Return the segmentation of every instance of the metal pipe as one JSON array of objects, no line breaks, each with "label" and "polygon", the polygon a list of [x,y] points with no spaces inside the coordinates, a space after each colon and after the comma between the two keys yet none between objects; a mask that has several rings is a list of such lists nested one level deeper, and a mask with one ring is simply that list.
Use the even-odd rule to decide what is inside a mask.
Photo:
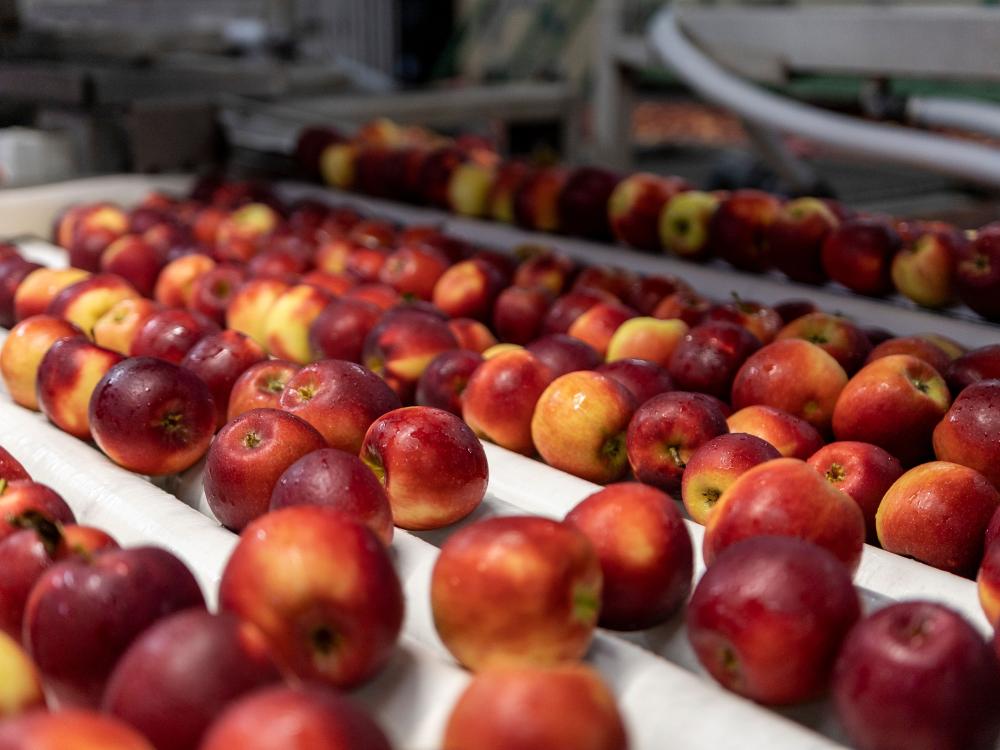
[{"label": "metal pipe", "polygon": [[925,126],[954,128],[970,132],[1000,137],[1000,106],[991,103],[943,97],[911,97],[907,100],[905,113],[908,121]]},{"label": "metal pipe", "polygon": [[673,8],[666,6],[656,13],[649,27],[648,38],[652,47],[686,84],[706,99],[724,107],[744,118],[779,131],[793,133],[825,145],[837,151],[877,160],[897,162],[995,187],[1000,187],[1000,151],[980,145],[898,127],[863,122],[851,117],[830,112],[765,91],[729,73],[695,46],[680,29]]}]

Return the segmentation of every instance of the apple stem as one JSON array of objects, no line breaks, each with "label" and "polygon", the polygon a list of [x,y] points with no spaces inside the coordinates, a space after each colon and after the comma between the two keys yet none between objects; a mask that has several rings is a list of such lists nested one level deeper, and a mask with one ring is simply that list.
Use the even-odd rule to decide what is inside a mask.
[{"label": "apple stem", "polygon": [[667,449],[669,455],[672,461],[680,468],[685,469],[686,463],[681,456],[679,447],[675,445],[670,445]]},{"label": "apple stem", "polygon": [[8,480],[5,478],[0,478],[0,495],[2,495],[6,490],[8,486]]}]

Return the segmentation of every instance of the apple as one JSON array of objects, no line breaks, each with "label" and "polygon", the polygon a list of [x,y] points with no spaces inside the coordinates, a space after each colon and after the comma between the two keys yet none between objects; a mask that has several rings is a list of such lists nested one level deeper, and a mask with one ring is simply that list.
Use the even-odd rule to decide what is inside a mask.
[{"label": "apple", "polygon": [[246,527],[223,572],[219,593],[220,609],[234,614],[260,628],[280,665],[304,681],[316,681],[340,688],[356,687],[376,674],[391,657],[402,626],[404,605],[403,592],[388,551],[371,530],[338,510],[324,506],[302,505],[272,511]]},{"label": "apple", "polygon": [[671,197],[661,211],[658,223],[658,229],[661,246],[670,253],[693,260],[704,259],[711,251],[709,242],[710,236],[710,224],[719,205],[719,198],[711,193],[695,190],[685,190]]},{"label": "apple", "polygon": [[19,256],[0,259],[0,327],[10,328],[16,323],[15,310],[15,297],[17,290],[26,277],[36,270],[42,269],[41,265],[27,261]]},{"label": "apple", "polygon": [[995,746],[1000,720],[995,708],[995,697],[1000,684],[995,656],[982,637],[961,615],[938,603],[914,601],[892,604],[860,621],[848,635],[835,665],[831,692],[836,713],[852,744],[864,750],[892,750],[896,748],[930,748],[945,750],[987,750]]},{"label": "apple", "polygon": [[734,378],[746,359],[761,346],[759,340],[743,327],[727,322],[714,322],[696,325],[687,332],[675,348],[667,368],[678,390],[704,392],[722,399],[729,399]]},{"label": "apple", "polygon": [[983,379],[1000,379],[1000,344],[993,344],[976,348],[953,359],[944,375],[953,394],[957,395],[966,387]]},{"label": "apple", "polygon": [[630,466],[637,479],[675,494],[680,490],[681,478],[691,454],[707,441],[727,432],[726,418],[714,403],[701,394],[684,392],[663,393],[647,401],[638,408],[628,426],[626,446]]},{"label": "apple", "polygon": [[195,374],[163,360],[151,357],[133,357],[113,366],[95,387],[89,406],[89,419],[92,435],[99,448],[115,463],[137,473],[151,475],[173,474],[187,469],[203,456],[211,441],[215,425],[215,408],[209,387]]},{"label": "apple", "polygon": [[980,603],[987,620],[995,631],[1000,621],[1000,545],[994,544],[995,536],[991,539],[990,531],[996,529],[992,520],[987,530],[985,550],[977,575],[977,588]]},{"label": "apple", "polygon": [[762,463],[744,472],[724,491],[707,519],[702,551],[706,565],[710,567],[723,551],[745,539],[763,536],[793,537],[814,543],[830,552],[853,573],[858,566],[864,544],[865,531],[862,510],[850,497],[836,488],[803,460],[783,457]]},{"label": "apple", "polygon": [[115,240],[129,230],[129,220],[127,214],[117,206],[109,203],[97,203],[79,214],[72,226],[70,241],[66,246],[70,266],[90,271],[97,271],[99,264],[99,259],[103,251]]},{"label": "apple", "polygon": [[531,431],[531,422],[538,399],[553,379],[552,371],[529,351],[523,349],[499,354],[478,365],[469,378],[461,399],[461,416],[476,435],[510,450],[530,456],[535,454]]},{"label": "apple", "polygon": [[924,361],[930,365],[940,374],[945,374],[950,366],[952,360],[939,346],[920,336],[910,336],[908,337],[895,337],[882,342],[872,349],[867,359],[870,362],[885,356],[899,354],[908,354]]},{"label": "apple", "polygon": [[712,215],[708,229],[710,247],[714,253],[738,269],[758,273],[762,272],[770,266],[770,259],[768,255],[768,234],[781,209],[781,200],[772,195],[758,190],[742,189],[735,191],[721,201]]},{"label": "apple", "polygon": [[602,576],[599,558],[588,538],[573,525],[539,517],[511,516],[490,518],[461,528],[446,540],[435,563],[431,579],[431,607],[436,629],[445,646],[462,665],[476,672],[513,667],[545,667],[581,659],[588,649],[598,618],[602,592]]},{"label": "apple", "polygon": [[734,302],[714,305],[706,311],[702,322],[715,321],[725,321],[734,323],[745,328],[751,333],[763,344],[767,344],[773,341],[782,326],[781,316],[773,309],[757,302],[744,300],[734,293]]},{"label": "apple", "polygon": [[547,313],[552,302],[550,294],[544,288],[527,288],[516,286],[510,286],[501,292],[494,303],[492,323],[499,339],[504,342],[526,345],[539,337]]},{"label": "apple", "polygon": [[580,269],[575,278],[572,289],[576,291],[584,289],[607,292],[616,301],[621,302],[635,283],[637,279],[636,274],[630,271],[616,266],[606,265],[589,265]]},{"label": "apple", "polygon": [[667,274],[657,274],[634,277],[624,295],[623,301],[644,316],[651,316],[662,301],[671,295],[683,290],[691,290],[686,282],[675,276]]},{"label": "apple", "polygon": [[99,270],[104,274],[114,274],[124,279],[144,297],[152,297],[158,275],[164,264],[164,257],[160,250],[139,234],[126,234],[111,243],[100,255]]},{"label": "apple", "polygon": [[785,325],[776,336],[777,340],[796,339],[804,340],[819,347],[836,360],[848,375],[854,374],[865,362],[872,349],[872,345],[864,331],[846,318],[836,315],[815,311],[799,316]]},{"label": "apple", "polygon": [[13,301],[14,317],[16,321],[22,321],[33,316],[46,313],[50,305],[62,290],[89,277],[91,273],[75,268],[66,268],[58,269],[39,267],[22,278],[15,291]]},{"label": "apple", "polygon": [[23,750],[29,746],[32,750],[141,750],[155,750],[148,741],[126,724],[98,712],[75,709],[66,709],[54,713],[30,712],[3,723],[0,727],[0,750]]},{"label": "apple", "polygon": [[456,318],[448,321],[448,326],[458,342],[460,348],[478,353],[482,353],[499,343],[489,328],[479,321],[466,318]]},{"label": "apple", "polygon": [[40,410],[54,424],[62,430],[82,440],[90,440],[89,411],[90,399],[97,384],[112,367],[123,360],[122,355],[92,344],[82,337],[59,339],[51,346],[39,365],[37,376],[36,393]]},{"label": "apple", "polygon": [[246,272],[244,268],[228,264],[219,264],[194,281],[189,308],[210,318],[220,325],[225,324],[227,307],[239,288],[246,280]]},{"label": "apple", "polygon": [[310,259],[314,250],[306,245],[306,241],[298,239],[293,236],[287,240],[288,245],[297,240],[303,244],[302,249],[290,250],[282,250],[272,249],[262,252],[251,259],[246,266],[246,275],[252,279],[274,279],[283,280],[290,277],[305,273],[311,265]]},{"label": "apple", "polygon": [[444,734],[443,750],[532,750],[536,748],[559,748],[563,750],[626,750],[628,743],[626,730],[613,695],[595,670],[584,665],[566,664],[548,667],[515,667],[495,669],[475,675],[452,709]]},{"label": "apple", "polygon": [[1000,380],[983,380],[969,386],[960,393],[943,418],[934,429],[932,439],[935,455],[939,460],[952,462],[967,466],[981,473],[996,487],[1000,488],[1000,467],[996,456],[1000,442],[1000,416],[997,411],[1000,400]]},{"label": "apple", "polygon": [[488,478],[488,467],[484,450],[471,429],[452,413],[428,407],[413,406],[394,410],[376,420],[368,430],[360,450],[361,459],[373,472],[384,487],[389,500],[395,525],[407,529],[421,530],[441,528],[465,517],[477,508],[485,495]]},{"label": "apple", "polygon": [[764,405],[752,405],[743,408],[729,415],[727,422],[730,432],[740,432],[753,435],[764,440],[774,446],[782,456],[805,460],[821,448],[824,443],[822,435],[814,427],[804,420],[775,407]]},{"label": "apple", "polygon": [[782,205],[767,232],[768,255],[774,267],[794,281],[811,284],[823,284],[827,279],[821,260],[822,246],[828,234],[839,225],[839,218],[823,200],[812,197],[800,197]]},{"label": "apple", "polygon": [[409,394],[430,362],[441,352],[459,348],[457,340],[445,321],[431,314],[418,309],[399,308],[384,315],[367,336],[363,348],[362,363],[375,373],[395,382],[405,395]]},{"label": "apple", "polygon": [[346,750],[351,747],[360,750],[392,750],[389,742],[374,721],[344,694],[315,685],[274,687],[254,692],[236,701],[222,711],[205,734],[200,750],[274,750]]},{"label": "apple", "polygon": [[605,168],[590,166],[572,168],[557,198],[558,224],[561,231],[571,235],[597,240],[606,240],[611,238],[611,227],[609,213],[610,199],[623,177]]},{"label": "apple", "polygon": [[269,509],[274,510],[299,505],[314,505],[327,506],[341,511],[369,528],[387,546],[391,543],[393,535],[393,521],[391,507],[385,490],[374,474],[356,455],[330,448],[322,448],[305,454],[286,469],[275,484],[271,494]]},{"label": "apple", "polygon": [[522,186],[535,170],[524,162],[518,161],[502,162],[495,173],[493,182],[486,200],[485,214],[494,220],[512,225],[515,221],[515,198]]},{"label": "apple", "polygon": [[546,247],[536,249],[532,248],[532,252],[516,268],[513,280],[513,286],[529,289],[538,287],[543,289],[555,297],[567,291],[576,268],[575,262],[570,258]]},{"label": "apple", "polygon": [[432,297],[433,304],[442,310],[450,317],[465,317],[484,320],[490,316],[497,296],[503,288],[503,280],[494,267],[482,259],[470,259],[456,264],[447,269],[438,279],[434,286]]},{"label": "apple", "polygon": [[288,379],[279,401],[280,408],[308,422],[319,432],[331,447],[357,454],[361,447],[366,433],[375,420],[400,406],[399,398],[383,380],[363,366],[341,360],[324,360],[302,368]]},{"label": "apple", "polygon": [[944,461],[934,461],[910,469],[894,482],[884,496],[876,514],[876,527],[880,543],[886,550],[914,558],[933,566],[960,575],[970,576],[975,573],[983,554],[984,536],[992,516],[1000,504],[1000,494],[983,475],[970,468]]},{"label": "apple", "polygon": [[889,222],[877,217],[858,217],[846,220],[828,234],[824,242],[821,255],[823,268],[829,278],[858,293],[873,296],[882,296],[892,291],[891,265],[893,256],[898,252],[902,244],[900,236]]},{"label": "apple", "polygon": [[893,258],[890,271],[893,283],[897,291],[923,307],[936,308],[946,307],[955,301],[955,284],[954,280],[957,258],[968,243],[963,234],[953,227],[922,232],[912,243],[907,243]]},{"label": "apple", "polygon": [[72,511],[60,495],[46,485],[30,480],[17,480],[9,481],[0,479],[0,542],[38,520],[73,525],[76,521]]},{"label": "apple", "polygon": [[48,569],[38,580],[29,597],[25,612],[23,637],[27,650],[40,669],[47,685],[64,705],[97,706],[109,675],[120,657],[140,633],[164,616],[192,607],[204,608],[204,601],[196,580],[185,565],[168,551],[155,547],[135,547],[121,550],[107,550],[90,559],[76,558],[63,561]]},{"label": "apple", "polygon": [[861,615],[860,601],[849,572],[838,558],[821,547],[804,540],[778,536],[760,536],[742,541],[723,551],[700,580],[689,603],[686,619],[688,638],[702,666],[725,688],[759,703],[778,706],[802,703],[820,697],[826,690],[842,643]]},{"label": "apple", "polygon": [[978,230],[973,240],[964,247],[959,249],[955,274],[955,289],[960,300],[979,315],[989,319],[997,319],[1000,315],[1000,306],[997,299],[997,291],[1000,286],[997,275],[1000,270],[1000,223],[992,223]]},{"label": "apple", "polygon": [[216,429],[221,428],[227,421],[230,397],[233,387],[242,374],[251,366],[266,360],[266,356],[262,348],[250,338],[236,331],[226,330],[203,338],[188,351],[180,365],[199,376],[209,387],[216,408]]},{"label": "apple", "polygon": [[549,384],[538,399],[531,422],[531,435],[534,445],[545,462],[552,466],[584,479],[600,483],[612,482],[622,477],[627,470],[626,431],[636,407],[632,394],[614,379],[592,371],[578,371],[559,376]]},{"label": "apple", "polygon": [[150,317],[161,309],[159,305],[151,300],[143,298],[126,298],[116,303],[95,322],[93,329],[93,340],[95,344],[123,355],[129,355],[135,338],[141,328]]},{"label": "apple", "polygon": [[516,223],[526,229],[542,232],[556,232],[563,228],[560,225],[559,197],[568,181],[569,173],[567,169],[560,167],[545,167],[531,172],[521,180],[513,197],[513,215]]},{"label": "apple", "polygon": [[657,305],[652,314],[654,318],[666,320],[679,319],[690,327],[695,326],[703,322],[706,314],[712,306],[709,300],[689,290],[682,290],[667,296]]},{"label": "apple", "polygon": [[255,627],[228,613],[213,614],[197,609],[174,614],[154,624],[137,638],[119,660],[109,678],[101,703],[104,712],[124,721],[139,731],[157,747],[197,750],[202,737],[218,713],[239,697],[258,688],[280,681],[281,676],[271,658],[265,639]]},{"label": "apple", "polygon": [[760,404],[780,409],[809,423],[822,433],[829,433],[835,405],[848,380],[847,374],[837,361],[821,348],[804,340],[794,338],[772,342],[749,356],[738,371],[733,382],[731,403],[734,409],[739,410],[748,406]]},{"label": "apple", "polygon": [[130,284],[119,276],[108,274],[95,274],[64,288],[52,301],[47,310],[48,314],[62,318],[75,325],[92,339],[95,322],[122,299],[138,298],[139,294]]},{"label": "apple", "polygon": [[441,253],[432,247],[420,245],[410,245],[401,247],[390,254],[379,272],[379,281],[392,287],[401,294],[427,300],[431,299],[435,284],[448,267],[448,259]]},{"label": "apple", "polygon": [[618,359],[604,364],[596,368],[596,372],[606,375],[616,380],[628,389],[633,396],[637,406],[641,406],[655,396],[673,390],[673,382],[666,370],[654,362],[648,360],[631,358],[629,359]]},{"label": "apple", "polygon": [[46,315],[38,315],[25,319],[14,326],[0,348],[0,373],[11,399],[21,406],[35,411],[39,408],[36,386],[39,367],[50,347],[61,338],[82,338],[80,331],[73,325],[61,319]]},{"label": "apple", "polygon": [[527,350],[548,367],[555,377],[576,371],[595,369],[601,362],[600,356],[593,347],[579,339],[563,334],[550,334],[534,341],[527,346]]},{"label": "apple", "polygon": [[265,315],[263,333],[265,349],[273,356],[302,364],[312,362],[313,354],[310,344],[309,335],[313,323],[330,302],[330,294],[306,283],[302,283],[290,288],[275,300]]},{"label": "apple", "polygon": [[333,143],[326,146],[320,154],[320,169],[323,180],[326,184],[343,189],[350,189],[354,186],[356,179],[355,163],[357,158],[358,146],[351,143]]},{"label": "apple", "polygon": [[222,220],[217,229],[214,248],[216,260],[224,261],[246,262],[256,255],[263,243],[279,226],[281,218],[271,206],[261,202],[251,202],[238,207]]},{"label": "apple", "polygon": [[45,697],[41,680],[35,665],[19,645],[17,635],[10,635],[0,632],[0,671],[5,676],[0,691],[0,726],[12,717],[45,707]]},{"label": "apple", "polygon": [[600,302],[591,307],[574,321],[567,331],[568,335],[581,340],[590,345],[599,355],[603,359],[607,353],[609,344],[619,327],[625,322],[637,317],[635,311],[619,303],[606,303]]},{"label": "apple", "polygon": [[216,266],[216,262],[209,256],[199,253],[195,253],[182,256],[168,263],[160,272],[155,285],[153,296],[156,301],[165,307],[178,308],[189,308],[192,298],[194,284],[196,280]]},{"label": "apple", "polygon": [[281,395],[292,376],[301,369],[301,365],[281,360],[266,359],[249,367],[237,378],[230,391],[227,414],[227,422],[252,409],[261,408],[279,408]]},{"label": "apple", "polygon": [[149,316],[136,333],[133,339],[130,355],[134,357],[154,357],[162,359],[173,364],[179,364],[193,347],[205,337],[219,332],[219,327],[215,322],[198,312],[176,309],[165,309],[156,312]]},{"label": "apple", "polygon": [[462,395],[466,389],[472,375],[485,359],[478,353],[466,350],[452,350],[443,352],[435,357],[422,374],[418,381],[415,396],[416,405],[437,408],[461,416],[462,412]]},{"label": "apple", "polygon": [[382,311],[376,304],[360,299],[341,298],[333,300],[314,320],[309,331],[310,345],[316,357],[322,359],[339,359],[360,363],[365,339],[382,316]]},{"label": "apple", "polygon": [[917,334],[919,337],[929,341],[943,350],[952,361],[967,353],[968,348],[951,338],[935,332],[926,332]]},{"label": "apple", "polygon": [[4,448],[0,445],[0,480],[9,483],[20,480],[31,480],[30,476],[19,461]]},{"label": "apple", "polygon": [[785,325],[802,316],[819,311],[816,305],[812,300],[799,298],[792,298],[783,300],[775,303],[773,307],[780,316]]},{"label": "apple", "polygon": [[383,312],[398,306],[405,302],[404,298],[390,286],[379,283],[363,283],[352,287],[343,294],[343,299],[353,299],[368,302],[375,305]]},{"label": "apple", "polygon": [[25,609],[32,588],[42,574],[55,564],[64,560],[78,558],[86,559],[102,551],[119,547],[114,539],[100,529],[72,524],[65,525],[37,510],[27,510],[14,517],[17,530],[0,540],[0,562],[5,574],[0,580],[0,629],[19,642],[22,635]]},{"label": "apple", "polygon": [[833,430],[837,440],[852,440],[873,443],[893,454],[905,465],[912,466],[931,454],[932,432],[949,407],[950,397],[944,379],[927,362],[908,355],[891,355],[872,361],[854,375],[842,391],[833,412]]},{"label": "apple", "polygon": [[636,173],[623,178],[616,186],[608,199],[607,210],[612,232],[619,241],[638,249],[654,252],[661,250],[659,230],[660,215],[668,201],[676,195],[691,188],[682,178],[667,177],[646,173]]},{"label": "apple", "polygon": [[615,630],[642,630],[664,622],[685,603],[691,590],[693,569],[693,549],[689,533],[675,504],[665,493],[639,483],[619,483],[607,487],[589,496],[574,507],[566,517],[566,522],[576,526],[592,543],[600,561],[604,583],[598,625]]},{"label": "apple", "polygon": [[873,543],[877,542],[876,523],[876,514],[884,496],[892,485],[905,471],[896,458],[878,446],[863,442],[849,441],[832,442],[820,449],[808,459],[808,463],[821,474],[834,486],[852,498],[860,507],[864,515],[868,542]]},{"label": "apple", "polygon": [[759,464],[779,458],[781,455],[775,447],[763,439],[746,433],[726,432],[703,443],[692,452],[686,462],[681,480],[681,497],[686,510],[694,522],[704,525],[722,494],[740,476],[748,470]]},{"label": "apple", "polygon": [[542,334],[565,334],[572,324],[585,312],[595,305],[602,302],[615,303],[617,298],[602,289],[580,288],[571,291],[561,296],[553,302],[543,321]]}]

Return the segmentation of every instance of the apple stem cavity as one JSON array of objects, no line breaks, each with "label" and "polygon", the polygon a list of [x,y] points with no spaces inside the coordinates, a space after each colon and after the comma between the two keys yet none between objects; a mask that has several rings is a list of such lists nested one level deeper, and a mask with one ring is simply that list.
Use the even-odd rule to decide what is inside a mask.
[{"label": "apple stem cavity", "polygon": [[717,488],[709,488],[702,491],[702,496],[707,506],[712,507],[718,501],[721,496],[721,491]]},{"label": "apple stem cavity", "polygon": [[841,464],[833,462],[825,473],[825,478],[832,484],[837,484],[843,481],[846,477],[846,472]]},{"label": "apple stem cavity", "polygon": [[34,510],[28,510],[21,514],[10,517],[7,521],[15,528],[35,531],[49,556],[54,556],[62,540],[63,536],[60,525],[42,513]]},{"label": "apple stem cavity", "polygon": [[323,656],[328,656],[335,651],[340,639],[336,633],[328,626],[320,626],[313,630],[310,635],[310,639],[314,649],[318,653]]},{"label": "apple stem cavity", "polygon": [[253,449],[258,447],[262,441],[261,437],[255,431],[249,431],[244,437],[242,443],[249,449]]},{"label": "apple stem cavity", "polygon": [[386,481],[386,472],[384,467],[377,457],[373,455],[370,452],[361,457],[363,462],[373,473],[381,484],[385,487]]}]

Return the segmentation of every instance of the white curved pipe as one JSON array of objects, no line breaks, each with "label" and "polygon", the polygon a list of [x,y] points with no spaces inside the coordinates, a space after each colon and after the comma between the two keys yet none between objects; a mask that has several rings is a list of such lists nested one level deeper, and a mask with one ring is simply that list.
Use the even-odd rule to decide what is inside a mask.
[{"label": "white curved pipe", "polygon": [[915,132],[902,127],[871,124],[847,116],[829,112],[767,92],[732,75],[698,49],[680,30],[673,10],[668,5],[656,13],[649,27],[649,41],[659,55],[685,83],[706,99],[724,107],[748,120],[780,131],[794,133],[842,152],[878,160],[898,162],[1000,188],[1000,151],[979,145],[939,136]]},{"label": "white curved pipe", "polygon": [[930,127],[942,127],[959,129],[970,132],[1000,137],[1000,107],[991,103],[943,97],[910,97],[906,104],[906,115],[908,120],[914,123]]}]

